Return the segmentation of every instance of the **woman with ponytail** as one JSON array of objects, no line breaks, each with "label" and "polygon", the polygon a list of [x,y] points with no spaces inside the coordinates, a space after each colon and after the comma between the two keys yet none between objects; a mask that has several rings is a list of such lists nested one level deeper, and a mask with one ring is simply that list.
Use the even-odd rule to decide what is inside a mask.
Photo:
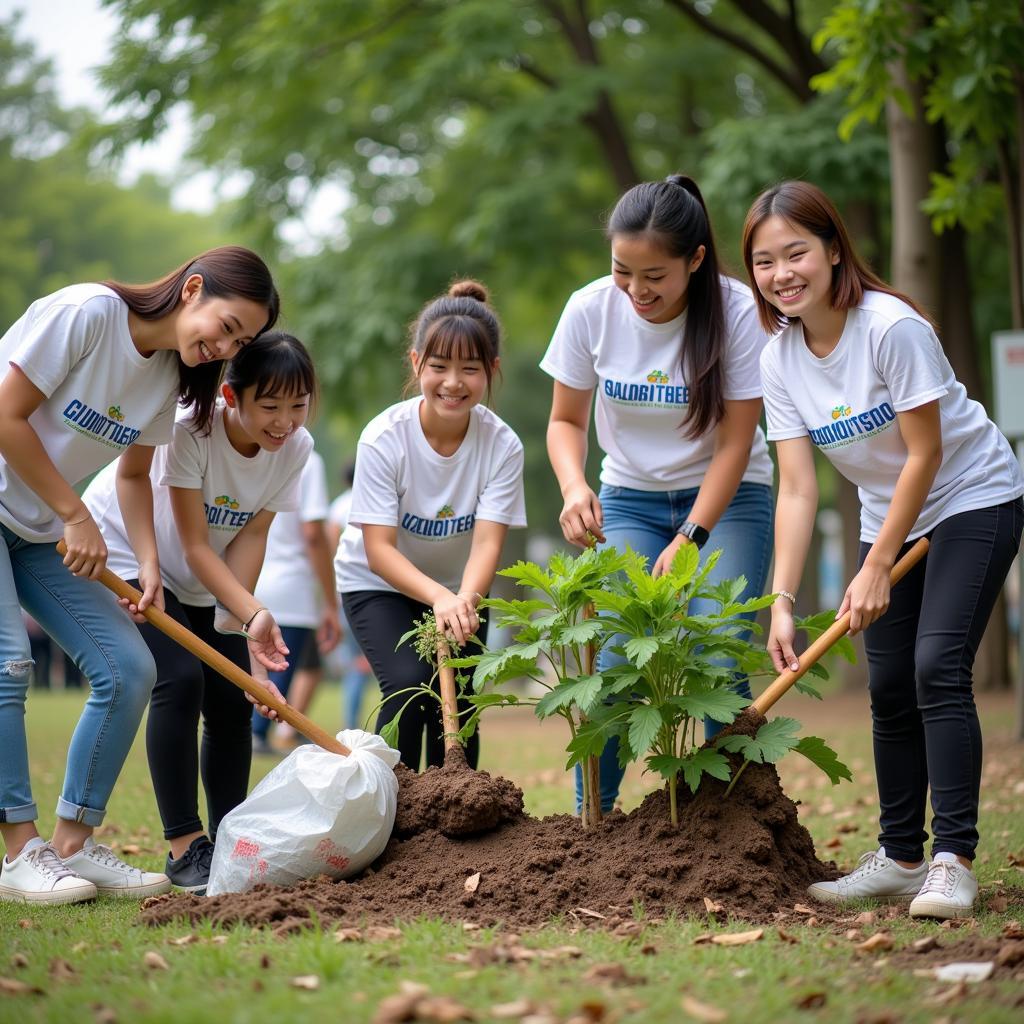
[{"label": "woman with ponytail", "polygon": [[[682,544],[723,551],[710,580],[745,576],[748,582],[742,600],[762,593],[771,553],[772,466],[758,421],[762,408],[758,358],[767,341],[749,288],[720,272],[709,216],[696,182],[680,174],[662,181],[640,183],[621,196],[606,225],[612,260],[611,272],[571,295],[540,367],[555,380],[547,439],[548,453],[564,499],[560,522],[565,539],[574,545],[607,544],[645,555],[653,575],[666,573]],[[613,806],[624,771],[618,765],[618,742],[612,739],[601,756],[601,803],[606,812]],[[596,392],[596,438],[604,453],[598,495],[585,477],[588,429]],[[721,726],[708,719],[704,732],[712,736]],[[582,783],[577,772],[577,805]]]},{"label": "woman with ponytail", "polygon": [[[407,691],[430,681],[431,672],[409,643],[398,643],[426,611],[433,611],[438,627],[462,644],[481,627],[477,606],[492,584],[508,528],[526,526],[523,486],[523,447],[515,433],[484,404],[499,368],[500,325],[481,283],[464,279],[424,307],[412,328],[410,390],[414,385],[421,394],[390,407],[370,422],[359,439],[349,522],[341,538],[335,564],[344,613],[378,680],[384,698],[377,724],[378,730],[400,713],[398,746],[407,767],[418,770],[425,740],[427,766],[443,764],[444,742],[439,702]],[[467,746],[467,760],[475,768],[479,752],[479,733],[474,733]],[[459,699],[460,714],[470,706]]]}]

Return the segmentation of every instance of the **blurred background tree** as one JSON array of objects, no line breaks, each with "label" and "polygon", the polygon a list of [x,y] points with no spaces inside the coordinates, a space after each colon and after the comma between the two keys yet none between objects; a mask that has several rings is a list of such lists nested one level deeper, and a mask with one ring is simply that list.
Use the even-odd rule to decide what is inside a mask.
[{"label": "blurred background tree", "polygon": [[[246,177],[246,196],[210,219],[171,214],[156,182],[117,192],[117,203],[152,201],[152,227],[139,212],[109,212],[110,238],[81,255],[114,259],[173,220],[179,241],[231,221],[233,237],[253,241],[277,258],[288,326],[312,344],[325,380],[327,414],[317,429],[326,455],[338,466],[368,418],[399,397],[406,374],[406,327],[421,305],[458,275],[477,276],[490,286],[509,339],[496,407],[526,442],[531,534],[556,535],[560,501],[543,446],[551,384],[535,367],[570,292],[608,270],[602,218],[629,184],[681,170],[696,177],[706,194],[722,250],[739,277],[738,231],[750,200],[766,185],[790,175],[813,180],[836,198],[867,257],[936,314],[951,361],[975,397],[987,398],[987,339],[1020,315],[1009,280],[1019,276],[1021,115],[1019,3],[919,0],[394,0],[103,0],[122,25],[101,78],[112,105],[103,125],[45,103],[45,88],[19,100],[14,79],[1,105],[38,104],[27,120],[77,142],[17,155],[5,142],[3,165],[23,159],[80,181],[80,188],[113,189],[109,170],[130,143],[159,136],[173,111],[186,108],[192,121],[192,164]],[[842,516],[848,578],[857,542],[856,494],[823,464],[822,492]],[[68,201],[64,216],[28,217],[30,235],[40,223],[73,252],[81,209]],[[315,220],[323,195],[333,195],[344,212],[324,223]],[[990,668],[988,680],[1005,681],[1005,639]],[[303,218],[308,231],[301,244],[287,244],[288,225]],[[2,230],[16,238],[21,210],[13,206]],[[805,602],[819,604],[814,573],[808,573]],[[86,263],[57,267],[72,280]],[[168,237],[133,260],[173,245]],[[38,240],[21,247],[40,261]],[[39,275],[24,286],[46,290]]]}]

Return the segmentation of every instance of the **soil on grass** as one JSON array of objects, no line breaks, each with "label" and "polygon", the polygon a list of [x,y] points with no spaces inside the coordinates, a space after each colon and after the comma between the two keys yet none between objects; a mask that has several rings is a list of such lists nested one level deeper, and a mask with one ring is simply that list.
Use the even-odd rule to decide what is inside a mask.
[{"label": "soil on grass", "polygon": [[[818,861],[809,832],[798,822],[796,805],[783,794],[774,766],[750,764],[727,800],[724,783],[705,777],[695,797],[681,786],[678,829],[669,823],[667,791],[654,792],[631,814],[613,813],[597,828],[584,832],[576,818],[561,814],[537,820],[519,812],[496,828],[457,838],[415,825],[404,838],[396,833],[374,867],[354,880],[337,882],[323,877],[304,881],[291,888],[260,886],[247,893],[204,898],[187,895],[162,896],[147,902],[141,919],[154,926],[182,918],[217,922],[301,926],[313,916],[323,925],[387,924],[427,916],[521,929],[539,926],[559,916],[602,926],[630,918],[639,904],[648,919],[674,913],[707,913],[705,897],[722,906],[721,913],[753,921],[772,921],[805,897],[810,882],[837,876],[833,865]],[[472,875],[480,875],[474,890]]]}]

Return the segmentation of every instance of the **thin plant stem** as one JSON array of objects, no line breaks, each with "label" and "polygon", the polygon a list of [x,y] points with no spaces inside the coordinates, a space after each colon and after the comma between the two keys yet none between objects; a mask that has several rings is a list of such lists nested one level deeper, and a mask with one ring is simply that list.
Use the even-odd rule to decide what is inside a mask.
[{"label": "thin plant stem", "polygon": [[728,798],[731,792],[745,769],[750,762],[747,758],[733,776],[726,790],[723,798]]}]

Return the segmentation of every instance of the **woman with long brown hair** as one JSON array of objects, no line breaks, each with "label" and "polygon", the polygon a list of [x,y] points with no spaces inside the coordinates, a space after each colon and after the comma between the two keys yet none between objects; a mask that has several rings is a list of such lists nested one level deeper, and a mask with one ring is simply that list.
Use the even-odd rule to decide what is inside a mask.
[{"label": "woman with long brown hair", "polygon": [[[909,902],[911,917],[968,917],[978,891],[971,865],[976,852],[982,741],[972,690],[972,667],[977,647],[1020,542],[1024,515],[1024,477],[1007,441],[955,377],[929,318],[907,297],[891,288],[860,261],[835,206],[818,187],[790,180],[763,192],[749,210],[743,233],[743,251],[765,329],[777,333],[760,358],[769,438],[775,441],[780,480],[776,517],[774,603],[768,647],[778,670],[795,666],[793,609],[808,550],[818,499],[813,453],[815,447],[859,488],[861,507],[861,565],[846,591],[839,613],[850,612],[852,632],[865,631],[881,830],[878,850],[866,852],[855,870],[837,881],[816,883],[808,891],[820,901],[838,902],[869,897]],[[918,537],[930,538],[929,554],[891,591],[888,575],[895,562]],[[926,797],[931,788],[933,860],[924,861]]]},{"label": "woman with long brown hair", "polygon": [[[0,549],[0,830],[7,850],[0,872],[0,899],[38,903],[75,903],[100,895],[145,896],[169,887],[166,876],[130,867],[92,837],[137,730],[156,678],[153,659],[137,630],[111,593],[94,582],[106,564],[107,550],[97,525],[74,487],[120,455],[116,488],[138,564],[143,597],[132,613],[163,602],[149,472],[155,446],[170,441],[178,401],[193,407],[200,424],[209,426],[223,363],[276,321],[280,301],[269,270],[257,255],[238,246],[207,251],[151,285],[135,286],[111,282],[72,285],[36,301],[0,341],[0,527],[5,543]],[[52,843],[42,841],[35,826],[37,811],[30,784],[23,711],[32,664],[19,604],[73,657],[92,689],[69,745],[66,772]],[[63,538],[68,550],[62,561],[54,545]]]}]

